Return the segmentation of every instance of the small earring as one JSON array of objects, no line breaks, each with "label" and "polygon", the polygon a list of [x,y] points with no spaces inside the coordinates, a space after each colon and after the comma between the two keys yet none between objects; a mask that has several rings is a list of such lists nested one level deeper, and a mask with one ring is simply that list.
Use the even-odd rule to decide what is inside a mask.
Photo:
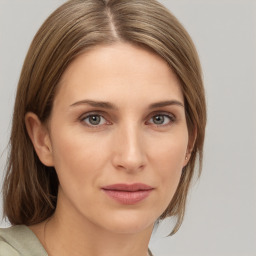
[{"label": "small earring", "polygon": [[188,160],[188,156],[187,157],[186,155],[185,160]]}]

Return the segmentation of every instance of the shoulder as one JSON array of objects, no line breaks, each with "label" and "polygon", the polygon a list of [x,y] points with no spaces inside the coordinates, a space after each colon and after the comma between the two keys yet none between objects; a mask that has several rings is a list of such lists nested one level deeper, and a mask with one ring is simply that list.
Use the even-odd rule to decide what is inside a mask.
[{"label": "shoulder", "polygon": [[47,254],[43,247],[37,238],[34,234],[27,226],[23,225],[16,225],[18,226],[13,226],[9,228],[0,228],[0,256],[47,256]]}]

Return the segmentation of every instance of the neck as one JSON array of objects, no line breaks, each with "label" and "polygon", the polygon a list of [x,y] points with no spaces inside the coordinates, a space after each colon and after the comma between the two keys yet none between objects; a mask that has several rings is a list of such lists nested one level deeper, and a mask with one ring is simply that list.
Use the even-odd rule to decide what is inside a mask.
[{"label": "neck", "polygon": [[58,205],[55,214],[45,223],[42,240],[47,252],[49,256],[69,256],[67,255],[78,256],[86,255],[95,256],[131,256],[129,255],[138,256],[148,256],[148,246],[153,227],[152,225],[138,232],[132,232],[128,233],[116,232],[96,225],[82,216],[76,215],[72,212],[65,211]]},{"label": "neck", "polygon": [[100,230],[99,228],[91,227],[88,225],[77,225],[72,221],[74,225],[69,225],[66,221],[64,222],[56,216],[53,216],[47,223],[45,227],[44,243],[49,256],[53,255],[56,256],[60,255],[64,256],[68,255],[79,256],[85,255],[96,256],[126,256],[130,255],[137,256],[147,256],[148,246],[152,229],[151,226],[149,229],[137,234],[118,234],[105,230]]}]

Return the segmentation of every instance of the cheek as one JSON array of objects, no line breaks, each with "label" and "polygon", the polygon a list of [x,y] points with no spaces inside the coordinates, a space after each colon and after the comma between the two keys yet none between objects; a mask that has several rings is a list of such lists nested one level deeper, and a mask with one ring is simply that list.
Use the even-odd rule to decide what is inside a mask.
[{"label": "cheek", "polygon": [[158,164],[161,168],[161,166],[167,171],[168,169],[167,175],[172,173],[176,171],[180,171],[183,167],[185,162],[185,158],[188,144],[188,137],[187,130],[184,128],[175,133],[155,138],[152,138],[149,142],[147,146],[150,150],[149,157],[154,164]]},{"label": "cheek", "polygon": [[[108,152],[99,138],[98,139],[93,136],[85,136],[77,132],[78,131],[56,129],[58,134],[53,135],[54,140],[52,141],[53,145],[53,156],[55,168],[59,178],[60,182],[60,186],[67,188],[70,193],[79,193],[79,190],[87,184],[94,184],[101,173],[101,171],[105,164],[108,156],[103,152]],[[99,162],[99,152],[101,157]]]},{"label": "cheek", "polygon": [[152,154],[151,152],[152,157],[151,162],[152,160],[154,170],[157,170],[159,181],[159,187],[161,190],[161,198],[164,211],[172,199],[172,198],[178,186],[182,171],[185,161],[185,157],[187,149],[188,139],[186,132],[182,133],[181,132],[181,136],[177,136],[163,140],[160,140],[156,147],[152,148]]}]

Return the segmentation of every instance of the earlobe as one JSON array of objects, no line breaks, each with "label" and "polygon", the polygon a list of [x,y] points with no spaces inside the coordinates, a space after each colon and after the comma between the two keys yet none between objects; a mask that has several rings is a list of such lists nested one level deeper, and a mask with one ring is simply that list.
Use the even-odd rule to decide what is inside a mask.
[{"label": "earlobe", "polygon": [[190,159],[191,153],[191,151],[187,151],[185,156],[184,163],[183,167],[185,167],[188,163]]},{"label": "earlobe", "polygon": [[189,140],[186,153],[184,161],[184,166],[182,167],[185,167],[188,163],[190,159],[192,151],[193,151],[195,143],[197,136],[197,130],[196,127],[189,137]]},{"label": "earlobe", "polygon": [[25,122],[27,131],[32,142],[35,150],[40,160],[44,165],[49,166],[53,166],[53,164],[52,147],[50,138],[49,133],[46,127],[42,124],[37,115],[31,112],[28,112],[25,117]]}]

